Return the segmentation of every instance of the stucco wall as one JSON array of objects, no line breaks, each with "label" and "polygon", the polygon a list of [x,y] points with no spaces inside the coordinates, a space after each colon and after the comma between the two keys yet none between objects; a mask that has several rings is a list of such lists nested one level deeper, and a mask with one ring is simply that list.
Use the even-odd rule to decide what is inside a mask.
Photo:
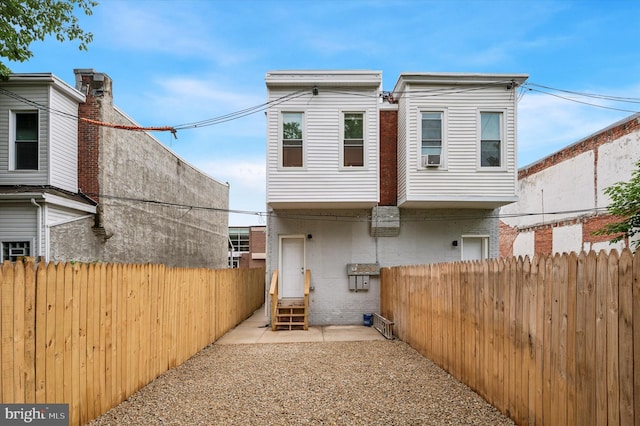
[{"label": "stucco wall", "polygon": [[[269,277],[278,267],[279,238],[283,235],[303,235],[312,237],[305,239],[305,268],[311,270],[313,291],[310,297],[310,323],[314,325],[341,324],[361,324],[363,313],[379,312],[379,276],[371,277],[369,291],[349,292],[346,268],[347,263],[368,263],[379,262],[381,267],[390,266],[457,261],[461,259],[461,245],[453,246],[452,241],[461,239],[461,235],[490,235],[489,255],[494,258],[498,252],[497,212],[485,210],[401,210],[400,234],[396,237],[370,237],[369,210],[301,211],[279,211],[269,217],[267,244],[267,271]],[[324,217],[318,219],[319,213]]]},{"label": "stucco wall", "polygon": [[[78,142],[98,147],[98,164],[81,162],[80,178],[91,191],[80,189],[99,202],[98,227],[92,247],[86,250],[92,260],[121,263],[159,263],[171,266],[225,268],[227,263],[229,187],[197,170],[182,160],[148,133],[98,126],[97,132],[91,132],[93,124],[81,123],[80,137],[84,139]],[[80,90],[88,94],[86,107],[97,114],[101,122],[126,125],[137,124],[113,106],[111,81],[108,76],[89,70],[78,70]],[[56,242],[56,252],[69,253],[75,243],[71,238]],[[69,234],[68,229],[85,225],[74,224],[55,231],[59,238]]]}]

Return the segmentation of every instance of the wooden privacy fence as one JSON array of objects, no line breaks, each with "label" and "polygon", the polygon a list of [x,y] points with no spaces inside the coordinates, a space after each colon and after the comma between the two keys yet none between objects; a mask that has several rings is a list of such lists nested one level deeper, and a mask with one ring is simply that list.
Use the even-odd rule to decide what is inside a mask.
[{"label": "wooden privacy fence", "polygon": [[265,269],[237,269],[221,270],[170,268],[158,265],[73,264],[15,263],[4,262],[0,270],[1,403],[69,403],[70,425],[84,424],[115,406],[167,370],[180,364],[248,317],[264,303]]},{"label": "wooden privacy fence", "polygon": [[526,258],[386,268],[381,271],[381,314],[393,321],[396,335],[481,395],[488,401],[519,424],[572,425],[640,425],[640,251],[634,255],[626,249],[620,253],[595,252]]}]

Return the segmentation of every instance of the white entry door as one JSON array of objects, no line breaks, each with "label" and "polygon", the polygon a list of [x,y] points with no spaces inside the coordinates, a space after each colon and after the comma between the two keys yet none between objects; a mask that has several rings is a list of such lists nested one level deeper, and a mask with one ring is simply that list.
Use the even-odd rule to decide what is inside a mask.
[{"label": "white entry door", "polygon": [[487,259],[488,255],[488,237],[484,236],[463,236],[462,241],[462,260],[466,261],[469,260],[482,260]]},{"label": "white entry door", "polygon": [[304,236],[293,236],[289,237],[285,236],[280,238],[281,256],[281,270],[279,286],[280,292],[280,298],[300,298],[304,297],[304,279],[305,275],[304,252],[304,247],[305,241]]}]

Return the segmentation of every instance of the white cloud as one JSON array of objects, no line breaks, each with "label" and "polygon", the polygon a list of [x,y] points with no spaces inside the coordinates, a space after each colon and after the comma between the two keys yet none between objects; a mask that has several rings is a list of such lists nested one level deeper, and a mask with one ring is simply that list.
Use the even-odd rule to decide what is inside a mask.
[{"label": "white cloud", "polygon": [[252,58],[253,54],[250,48],[241,50],[226,45],[224,34],[216,34],[216,23],[215,8],[203,8],[207,3],[190,3],[190,7],[176,7],[180,3],[172,2],[136,2],[111,0],[108,8],[101,9],[101,15],[104,19],[101,34],[96,34],[95,40],[106,40],[111,48],[144,52],[147,56],[150,52],[166,54],[169,61],[171,57],[198,57],[225,66],[242,63]]},{"label": "white cloud", "polygon": [[243,211],[247,213],[230,213],[229,225],[234,226],[265,225],[263,213],[266,209],[266,181],[265,160],[261,158],[246,159],[236,161],[229,159],[225,160],[205,160],[195,163],[196,167],[219,180],[230,184],[230,209],[238,211]]},{"label": "white cloud", "polygon": [[221,181],[230,183],[231,191],[247,191],[253,194],[260,192],[264,194],[266,183],[266,172],[265,159],[261,158],[254,159],[245,159],[239,160],[235,159],[205,160],[193,162],[195,166],[210,175]]},{"label": "white cloud", "polygon": [[[564,99],[547,94],[537,93],[527,93],[520,101],[518,107],[519,166],[524,166],[534,162],[590,135],[610,125],[619,120],[632,114],[632,112],[610,110]],[[573,96],[577,101],[625,109],[630,107],[623,105],[588,98],[577,98]],[[599,93],[607,93],[600,89]],[[583,92],[595,92],[589,90]]]}]

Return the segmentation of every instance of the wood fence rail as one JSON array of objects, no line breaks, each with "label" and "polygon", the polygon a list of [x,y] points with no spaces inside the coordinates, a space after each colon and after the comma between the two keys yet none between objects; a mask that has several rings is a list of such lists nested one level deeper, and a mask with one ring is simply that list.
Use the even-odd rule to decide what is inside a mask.
[{"label": "wood fence rail", "polygon": [[4,262],[0,269],[0,385],[2,403],[69,403],[70,425],[85,424],[121,402],[165,371],[180,364],[248,317],[264,303],[265,269],[232,269],[224,270],[169,268],[159,265],[81,264]]},{"label": "wood fence rail", "polygon": [[640,251],[634,255],[626,249],[620,253],[595,252],[526,258],[384,268],[381,272],[381,314],[395,323],[394,333],[482,396],[490,403],[521,425],[640,425]]}]

